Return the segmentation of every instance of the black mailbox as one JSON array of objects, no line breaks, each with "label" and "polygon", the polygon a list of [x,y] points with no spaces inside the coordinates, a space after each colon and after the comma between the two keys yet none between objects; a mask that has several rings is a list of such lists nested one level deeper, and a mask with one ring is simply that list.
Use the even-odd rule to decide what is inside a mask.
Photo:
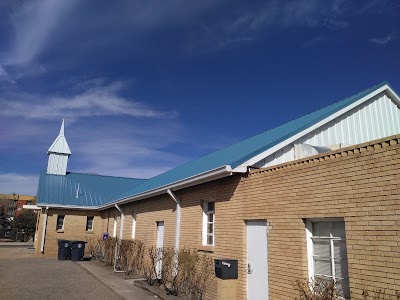
[{"label": "black mailbox", "polygon": [[237,279],[238,277],[238,260],[226,259],[215,259],[215,271],[216,277],[220,278],[221,279]]}]

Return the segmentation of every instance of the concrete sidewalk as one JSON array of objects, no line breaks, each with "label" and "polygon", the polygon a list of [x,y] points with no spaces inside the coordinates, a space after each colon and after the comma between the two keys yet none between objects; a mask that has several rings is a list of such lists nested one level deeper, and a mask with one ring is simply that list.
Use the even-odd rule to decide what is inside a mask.
[{"label": "concrete sidewalk", "polygon": [[0,242],[0,259],[7,258],[17,258],[34,257],[34,253],[35,253],[33,242]]},{"label": "concrete sidewalk", "polygon": [[99,265],[96,261],[81,261],[76,263],[86,270],[95,277],[113,290],[125,299],[128,300],[154,300],[157,296],[145,290],[133,285],[133,280],[124,280],[124,276],[119,276],[114,273],[112,269],[109,269]]},{"label": "concrete sidewalk", "polygon": [[7,241],[9,242],[0,241],[0,247],[20,247],[33,248],[34,246],[34,242],[13,242]]}]

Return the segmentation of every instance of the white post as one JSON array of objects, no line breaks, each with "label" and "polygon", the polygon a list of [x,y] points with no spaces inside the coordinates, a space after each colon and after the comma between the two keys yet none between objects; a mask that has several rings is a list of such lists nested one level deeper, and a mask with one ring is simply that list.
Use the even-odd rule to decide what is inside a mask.
[{"label": "white post", "polygon": [[[119,235],[121,241],[123,237],[123,229],[124,215],[122,210],[116,203],[115,206],[117,209],[121,214],[120,229],[120,231]],[[120,244],[118,241],[118,237],[117,240],[115,247],[114,267],[114,272],[125,272],[122,270],[117,270],[116,267],[118,251],[118,247]]]},{"label": "white post", "polygon": [[120,218],[120,231],[119,236],[121,240],[123,237],[123,231],[124,215],[122,210],[116,203],[115,206],[117,208],[121,215]]},{"label": "white post", "polygon": [[167,192],[170,196],[176,203],[176,227],[175,234],[174,249],[175,253],[174,262],[174,274],[172,275],[177,276],[178,258],[179,248],[180,230],[181,208],[181,203],[179,199],[173,193],[169,188]]},{"label": "white post", "polygon": [[45,218],[43,222],[42,236],[41,243],[41,252],[43,255],[44,251],[44,246],[46,230],[47,221],[48,215],[48,211],[49,207],[47,205],[45,213]]}]

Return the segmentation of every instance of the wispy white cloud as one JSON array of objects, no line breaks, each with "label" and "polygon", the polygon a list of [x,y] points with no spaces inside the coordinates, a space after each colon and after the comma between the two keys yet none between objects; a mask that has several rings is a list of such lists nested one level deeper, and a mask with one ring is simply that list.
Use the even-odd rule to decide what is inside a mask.
[{"label": "wispy white cloud", "polygon": [[104,116],[114,116],[123,115],[132,117],[151,118],[169,118],[178,116],[176,112],[166,112],[151,108],[141,102],[121,96],[121,92],[127,83],[119,81],[114,82],[89,88],[76,94],[69,96],[56,96],[34,95],[21,92],[15,92],[11,93],[7,96],[0,96],[0,105],[2,108],[0,115],[9,116],[14,116],[26,118],[45,119],[51,120],[65,118],[75,119],[83,117]]},{"label": "wispy white cloud", "polygon": [[2,193],[10,194],[15,193],[26,195],[36,195],[37,192],[38,180],[39,175],[35,176],[36,175],[27,175],[12,173],[0,173],[0,189]]},{"label": "wispy white cloud", "polygon": [[222,18],[212,24],[202,25],[202,30],[206,37],[203,41],[209,41],[210,47],[219,50],[232,47],[239,44],[264,38],[270,34],[294,27],[315,28],[325,28],[331,30],[340,30],[346,28],[351,24],[341,16],[349,9],[341,0],[330,1],[327,3],[315,0],[286,1],[271,0],[265,1],[260,5],[247,6],[242,10],[238,10],[233,13],[227,14]]},{"label": "wispy white cloud", "polygon": [[173,145],[180,144],[183,130],[181,125],[174,120],[159,120],[156,122],[134,122],[127,126],[126,122],[120,122],[116,120],[111,122],[98,123],[96,128],[88,127],[80,123],[74,124],[71,128],[66,127],[66,135],[70,143],[71,150],[73,154],[71,158],[70,170],[82,172],[92,171],[100,174],[131,177],[148,178],[165,171],[190,159],[190,158],[178,154],[179,151],[168,149]]},{"label": "wispy white cloud", "polygon": [[0,65],[0,82],[2,81],[6,81],[6,82],[14,84],[15,82],[15,80],[11,78],[8,72]]},{"label": "wispy white cloud", "polygon": [[378,46],[385,46],[393,41],[397,38],[395,34],[391,33],[388,34],[382,37],[379,37],[371,38],[368,40],[369,42]]},{"label": "wispy white cloud", "polygon": [[68,1],[44,0],[39,1],[24,1],[20,6],[16,6],[15,10],[11,14],[11,19],[15,32],[15,39],[13,47],[5,57],[5,61],[0,62],[4,65],[24,64],[32,62],[40,53],[50,40],[51,35],[57,26],[63,21],[63,16],[78,2],[74,0]]}]

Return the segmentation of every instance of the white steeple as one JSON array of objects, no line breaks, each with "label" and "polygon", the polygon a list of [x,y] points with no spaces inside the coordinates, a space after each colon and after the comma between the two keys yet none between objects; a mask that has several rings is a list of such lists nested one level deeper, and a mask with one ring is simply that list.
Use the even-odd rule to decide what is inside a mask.
[{"label": "white steeple", "polygon": [[67,142],[64,135],[64,121],[63,119],[59,134],[48,150],[49,159],[48,161],[47,174],[66,175],[66,171],[67,167],[68,159],[71,154],[71,152]]}]

